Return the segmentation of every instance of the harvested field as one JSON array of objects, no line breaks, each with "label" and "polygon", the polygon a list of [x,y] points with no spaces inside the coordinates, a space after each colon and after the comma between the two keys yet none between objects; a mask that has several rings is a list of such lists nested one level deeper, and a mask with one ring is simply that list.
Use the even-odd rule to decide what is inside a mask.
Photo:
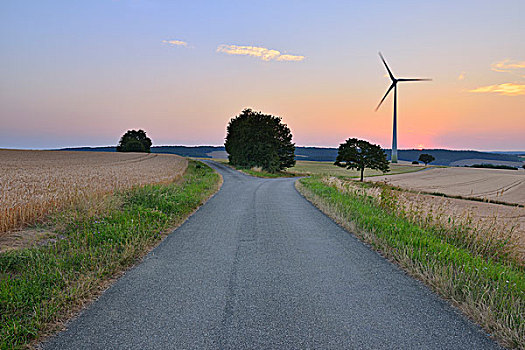
[{"label": "harvested field", "polygon": [[382,176],[366,179],[369,181],[376,181],[385,182],[391,185],[418,191],[442,193],[448,195],[487,199],[514,204],[520,204],[525,205],[525,173],[524,169],[516,170],[484,169],[466,168],[455,168],[430,168],[426,170],[414,173],[410,173],[388,176]]},{"label": "harvested field", "polygon": [[55,210],[75,205],[79,205],[99,199],[114,191],[152,183],[166,183],[180,177],[187,167],[187,160],[177,155],[125,153],[50,151],[0,150],[0,235],[5,232],[23,227],[36,222]]}]

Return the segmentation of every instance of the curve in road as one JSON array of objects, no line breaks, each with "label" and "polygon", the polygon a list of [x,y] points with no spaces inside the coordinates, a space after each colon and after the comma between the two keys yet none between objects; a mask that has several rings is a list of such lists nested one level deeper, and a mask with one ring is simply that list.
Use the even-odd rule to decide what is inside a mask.
[{"label": "curve in road", "polygon": [[129,271],[104,293],[63,331],[43,344],[44,349],[495,349],[500,348],[479,329],[421,284],[408,276],[340,227],[304,199],[294,188],[294,178],[266,179],[250,177],[217,163],[209,163],[225,178],[221,190],[145,258],[143,262]]}]

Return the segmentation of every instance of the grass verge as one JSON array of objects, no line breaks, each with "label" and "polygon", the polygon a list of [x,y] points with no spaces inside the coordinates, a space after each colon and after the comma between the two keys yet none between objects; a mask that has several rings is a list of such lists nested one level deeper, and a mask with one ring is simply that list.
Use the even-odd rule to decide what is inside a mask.
[{"label": "grass verge", "polygon": [[281,171],[274,173],[266,172],[259,168],[248,168],[236,166],[230,164],[227,159],[212,159],[212,160],[228,166],[234,169],[244,173],[251,176],[263,178],[271,178],[290,177],[303,176],[302,174],[298,174],[291,172],[285,171]]},{"label": "grass verge", "polygon": [[8,349],[28,347],[40,338],[57,330],[64,321],[108,284],[110,280],[131,266],[162,239],[171,229],[182,222],[218,189],[221,177],[207,166],[191,161],[182,179],[174,183],[159,185],[148,185],[115,194],[113,199],[116,204],[110,211],[96,217],[83,214],[77,210],[55,217],[55,226],[64,238],[50,245],[5,252],[0,255],[0,349]]},{"label": "grass verge", "polygon": [[257,169],[249,169],[238,167],[234,167],[235,169],[240,171],[244,173],[255,177],[268,178],[292,177],[300,176],[302,176],[301,175],[284,171],[276,172],[277,173],[272,173]]},{"label": "grass verge", "polygon": [[449,236],[437,227],[415,223],[397,212],[390,210],[396,199],[388,196],[382,201],[357,191],[350,193],[343,193],[318,178],[301,178],[297,183],[298,190],[309,200],[324,212],[391,260],[398,264],[413,276],[423,281],[439,294],[451,302],[479,324],[490,334],[505,346],[513,348],[525,348],[525,268],[506,253],[506,247],[499,242],[484,242],[491,247],[472,247],[469,237],[458,235]]}]

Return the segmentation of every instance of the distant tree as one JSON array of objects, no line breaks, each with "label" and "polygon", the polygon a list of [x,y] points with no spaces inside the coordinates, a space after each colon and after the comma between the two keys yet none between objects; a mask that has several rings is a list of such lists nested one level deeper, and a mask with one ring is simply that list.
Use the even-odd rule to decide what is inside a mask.
[{"label": "distant tree", "polygon": [[429,154],[420,154],[419,159],[419,161],[423,162],[425,165],[426,167],[428,163],[430,163],[436,159],[431,155]]},{"label": "distant tree", "polygon": [[411,162],[413,163],[411,164],[415,165],[418,165],[419,163],[419,162],[415,160]]},{"label": "distant tree", "polygon": [[372,144],[364,140],[359,140],[355,138],[349,138],[347,141],[339,146],[337,158],[334,164],[341,167],[345,167],[348,169],[357,169],[360,173],[360,181],[363,181],[365,168],[368,168],[381,171],[384,173],[389,171],[389,165],[386,154],[380,147],[380,146]]},{"label": "distant tree", "polygon": [[151,138],[147,137],[145,130],[128,130],[121,138],[116,148],[117,152],[143,152],[150,153],[150,149],[152,144]]},{"label": "distant tree", "polygon": [[259,166],[264,170],[273,173],[295,165],[295,146],[292,142],[292,135],[287,125],[282,123],[280,117],[264,114],[248,109],[244,109],[240,115],[231,119],[227,127],[227,134],[225,144],[225,148],[228,154],[229,162],[233,165],[250,168]]}]

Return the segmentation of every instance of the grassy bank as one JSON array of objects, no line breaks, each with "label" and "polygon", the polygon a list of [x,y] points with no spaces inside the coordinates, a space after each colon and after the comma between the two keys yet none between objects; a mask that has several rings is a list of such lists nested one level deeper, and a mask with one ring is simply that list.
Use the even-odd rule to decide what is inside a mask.
[{"label": "grassy bank", "polygon": [[266,178],[273,178],[288,177],[301,176],[303,175],[293,173],[288,171],[281,171],[272,173],[265,171],[260,168],[249,168],[231,165],[227,159],[210,159],[212,160],[221,163],[241,172],[255,177]]},{"label": "grassy bank", "polygon": [[56,330],[59,325],[108,284],[110,280],[129,267],[154,246],[174,227],[180,223],[217,190],[221,177],[210,168],[197,162],[190,162],[183,178],[175,183],[160,185],[147,185],[116,194],[109,200],[112,204],[104,214],[95,217],[87,215],[81,207],[54,217],[54,229],[58,230],[62,239],[44,246],[5,252],[0,255],[0,348],[5,349],[21,348]]},{"label": "grassy bank", "polygon": [[[303,161],[298,160],[295,166],[287,170],[301,176],[315,175],[322,176],[334,176],[344,178],[356,178],[360,177],[360,172],[354,169],[348,169],[334,165],[333,162]],[[384,174],[380,171],[369,169],[365,169],[364,177],[387,175],[392,175],[419,171],[425,169],[425,167],[421,165],[400,164],[392,163],[390,165],[390,172]]]},{"label": "grassy bank", "polygon": [[412,275],[421,280],[442,296],[450,301],[478,323],[489,333],[506,346],[514,348],[525,348],[525,269],[522,263],[516,260],[509,250],[506,240],[473,240],[468,227],[461,227],[453,234],[442,227],[426,224],[424,220],[416,220],[396,210],[396,197],[387,190],[377,199],[358,191],[344,193],[322,181],[322,177],[299,179],[297,186],[300,192],[322,210],[384,255],[398,264]]},{"label": "grassy bank", "polygon": [[301,176],[300,174],[296,174],[289,172],[285,171],[275,172],[277,173],[272,173],[258,169],[248,169],[239,167],[235,167],[235,169],[240,171],[244,173],[255,177],[267,178],[271,178],[290,177]]}]

